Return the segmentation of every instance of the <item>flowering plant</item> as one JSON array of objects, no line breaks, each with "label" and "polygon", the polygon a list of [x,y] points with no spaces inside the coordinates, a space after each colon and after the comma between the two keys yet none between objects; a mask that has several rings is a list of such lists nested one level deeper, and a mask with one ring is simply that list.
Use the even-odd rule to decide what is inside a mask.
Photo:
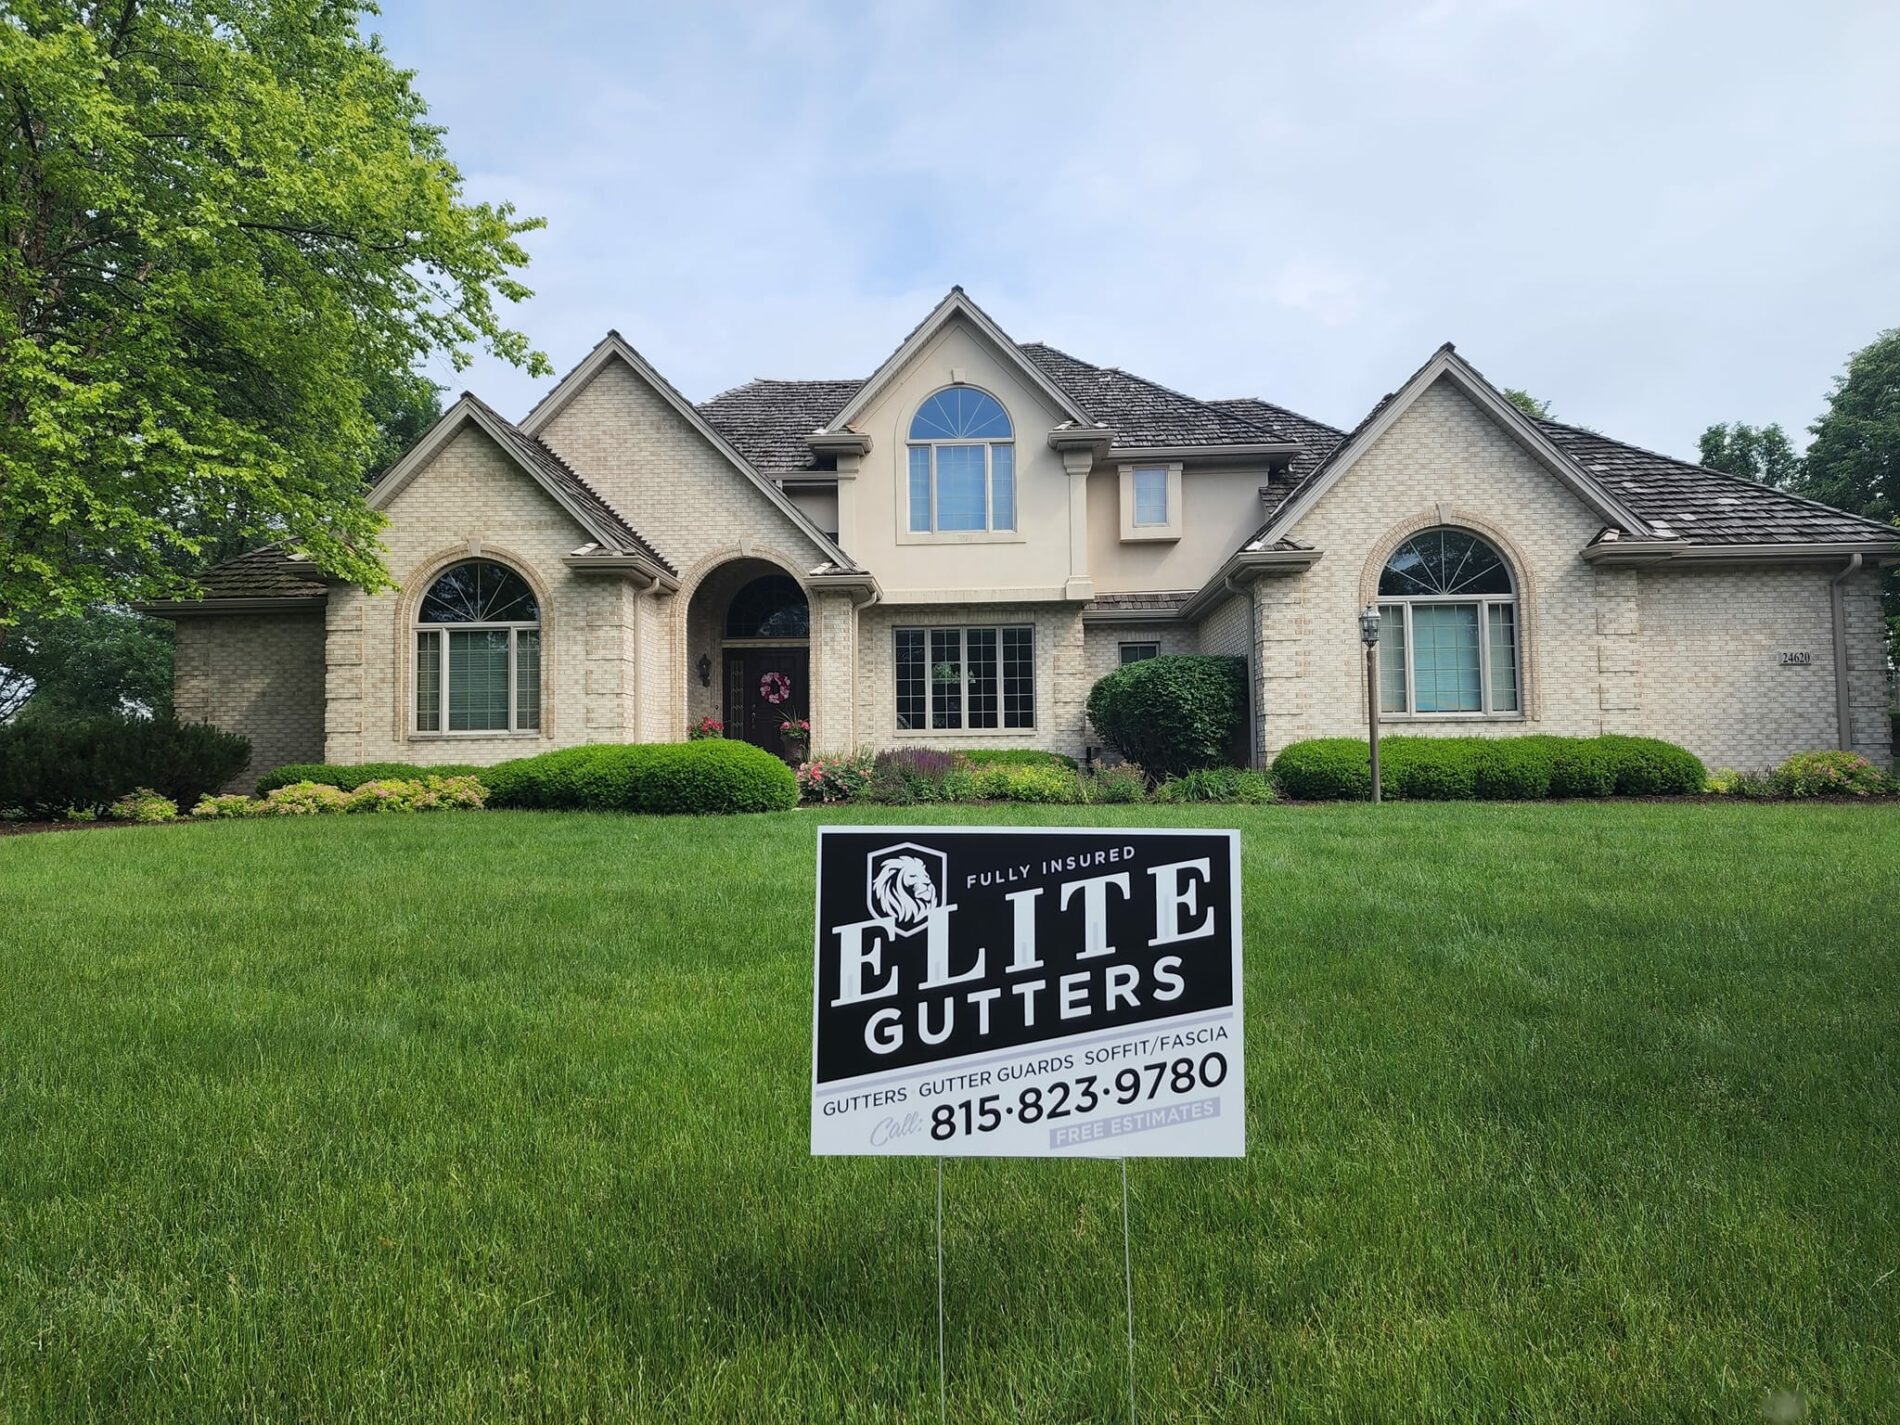
[{"label": "flowering plant", "polygon": [[810,741],[811,727],[809,720],[800,718],[785,718],[779,725],[780,736],[789,740]]},{"label": "flowering plant", "polygon": [[724,723],[710,716],[704,716],[688,732],[688,740],[724,739]]},{"label": "flowering plant", "polygon": [[825,759],[817,759],[801,764],[796,773],[802,801],[810,803],[831,803],[855,800],[871,782],[873,774],[873,759],[870,753],[852,752]]}]

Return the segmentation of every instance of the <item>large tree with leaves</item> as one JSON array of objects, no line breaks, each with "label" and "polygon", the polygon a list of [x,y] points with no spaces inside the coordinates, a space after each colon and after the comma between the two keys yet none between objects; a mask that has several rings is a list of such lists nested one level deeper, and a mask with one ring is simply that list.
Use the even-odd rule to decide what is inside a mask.
[{"label": "large tree with leaves", "polygon": [[327,572],[373,587],[385,583],[360,475],[387,452],[370,397],[438,353],[460,368],[480,348],[542,373],[548,362],[500,319],[498,303],[522,299],[520,234],[539,225],[502,206],[471,202],[418,93],[359,24],[374,7],[360,0],[8,0],[0,20],[0,469],[0,628],[21,616],[176,593],[207,555],[210,536],[286,540],[309,552]]},{"label": "large tree with leaves", "polygon": [[1699,439],[1698,464],[1777,488],[1790,488],[1800,477],[1801,460],[1778,422],[1758,427],[1738,422],[1707,426]]},{"label": "large tree with leaves", "polygon": [[[1900,518],[1900,328],[1880,333],[1871,344],[1853,354],[1830,394],[1826,410],[1809,429],[1812,436],[1796,488],[1802,495],[1888,523]],[[1900,661],[1900,567],[1885,571],[1882,599],[1890,630],[1890,656]]]}]

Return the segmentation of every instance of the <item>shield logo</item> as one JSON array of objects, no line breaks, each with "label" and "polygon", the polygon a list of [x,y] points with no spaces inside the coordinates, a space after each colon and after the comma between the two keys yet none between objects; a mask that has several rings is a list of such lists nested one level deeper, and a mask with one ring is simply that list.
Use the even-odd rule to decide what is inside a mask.
[{"label": "shield logo", "polygon": [[872,916],[886,922],[897,935],[908,936],[924,928],[930,911],[948,902],[946,852],[904,841],[872,852],[867,859],[867,906]]}]

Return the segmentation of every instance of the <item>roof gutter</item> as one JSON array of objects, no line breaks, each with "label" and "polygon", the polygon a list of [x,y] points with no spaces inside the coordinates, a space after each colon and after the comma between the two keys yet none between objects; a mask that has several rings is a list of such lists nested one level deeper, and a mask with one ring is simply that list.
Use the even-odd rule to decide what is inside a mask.
[{"label": "roof gutter", "polygon": [[1826,541],[1743,544],[1689,544],[1680,540],[1622,539],[1600,541],[1584,548],[1580,555],[1588,563],[1641,565],[1731,563],[1809,563],[1864,556],[1891,562],[1900,558],[1900,540]]},{"label": "roof gutter", "polygon": [[563,556],[562,562],[569,567],[580,571],[614,573],[624,576],[642,592],[655,589],[665,593],[677,592],[681,585],[678,578],[642,554],[629,552],[598,552],[576,551]]},{"label": "roof gutter", "polygon": [[1241,550],[1229,558],[1206,584],[1177,610],[1176,617],[1188,621],[1198,619],[1212,604],[1225,597],[1245,592],[1245,587],[1260,577],[1301,575],[1322,557],[1323,551],[1316,549],[1275,550]]},{"label": "roof gutter", "polygon": [[1848,677],[1848,650],[1843,587],[1845,582],[1863,566],[1863,555],[1856,551],[1847,560],[1844,566],[1830,581],[1830,590],[1837,711],[1838,742],[1841,750],[1853,751],[1850,689]]},{"label": "roof gutter", "polygon": [[1239,443],[1223,445],[1196,445],[1129,447],[1110,447],[1105,458],[1114,463],[1127,463],[1158,460],[1181,461],[1198,465],[1244,462],[1250,464],[1297,456],[1304,447],[1293,441]]}]

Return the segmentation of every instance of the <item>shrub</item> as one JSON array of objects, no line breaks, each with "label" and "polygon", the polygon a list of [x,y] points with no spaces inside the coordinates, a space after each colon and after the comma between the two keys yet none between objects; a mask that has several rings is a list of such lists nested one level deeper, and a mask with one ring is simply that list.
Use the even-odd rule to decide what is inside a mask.
[{"label": "shrub", "polygon": [[945,781],[958,765],[958,758],[951,752],[922,748],[906,748],[880,752],[875,757],[871,778],[862,795],[871,802],[893,805],[907,805],[945,801]]},{"label": "shrub", "polygon": [[792,769],[775,756],[742,741],[722,739],[674,744],[598,744],[569,748],[501,764],[483,773],[491,807],[626,811],[648,813],[727,813],[784,810],[797,805],[800,784]]},{"label": "shrub", "polygon": [[1706,775],[1703,762],[1685,749],[1658,739],[1607,734],[1595,741],[1610,752],[1616,766],[1616,794],[1627,796],[1695,795],[1702,790]]},{"label": "shrub", "polygon": [[1399,738],[1382,747],[1381,786],[1383,795],[1410,800],[1468,800],[1475,797],[1476,739],[1450,738]]},{"label": "shrub", "polygon": [[306,781],[301,781],[277,788],[254,805],[254,815],[303,816],[346,812],[349,807],[349,795],[332,785]]},{"label": "shrub", "polygon": [[202,797],[189,814],[194,819],[240,819],[254,816],[261,804],[242,794],[210,795]]},{"label": "shrub", "polygon": [[423,779],[425,787],[435,795],[438,809],[459,809],[474,810],[484,808],[487,798],[487,789],[478,777],[471,775],[451,775],[447,776],[431,776]]},{"label": "shrub", "polygon": [[1540,800],[1549,797],[1557,739],[1539,736],[1475,739],[1479,743],[1473,761],[1473,797],[1486,800]]},{"label": "shrub", "polygon": [[214,792],[245,768],[250,754],[248,739],[202,724],[108,716],[66,722],[26,721],[0,727],[0,810],[50,818],[74,810],[98,813],[139,788],[151,789],[177,804],[190,804],[206,793]]},{"label": "shrub", "polygon": [[331,786],[347,792],[356,790],[367,782],[390,780],[424,780],[430,777],[468,776],[482,774],[486,769],[472,765],[450,764],[431,766],[394,762],[351,764],[317,763],[282,765],[263,775],[257,783],[256,794],[262,797],[279,788],[297,782],[309,781]]},{"label": "shrub", "polygon": [[1099,767],[1081,782],[1085,800],[1090,803],[1109,804],[1140,803],[1147,796],[1147,783],[1145,775],[1139,767],[1129,762],[1115,765]]},{"label": "shrub", "polygon": [[1350,738],[1319,738],[1293,743],[1281,751],[1270,766],[1273,779],[1284,795],[1303,800],[1369,800],[1371,784],[1368,743]]},{"label": "shrub", "polygon": [[[1686,795],[1701,791],[1706,777],[1702,762],[1684,749],[1653,739],[1610,735],[1588,739],[1534,735],[1502,738],[1398,736],[1381,740],[1381,783],[1384,796],[1414,800],[1483,799],[1527,799],[1624,795]],[[1352,738],[1327,738],[1291,744],[1275,759],[1271,773],[1282,794],[1305,800],[1365,800],[1371,795],[1367,743]]]},{"label": "shrub", "polygon": [[1266,776],[1257,771],[1227,767],[1201,769],[1164,782],[1155,791],[1156,801],[1172,803],[1267,803],[1275,800],[1275,793]]},{"label": "shrub", "polygon": [[146,824],[170,822],[178,818],[178,807],[174,801],[148,788],[140,788],[114,802],[108,813],[111,819]]},{"label": "shrub", "polygon": [[796,773],[800,800],[809,803],[839,803],[854,800],[863,794],[872,779],[874,762],[872,753],[854,751],[829,758],[813,759],[800,765]]},{"label": "shrub", "polygon": [[[1078,774],[1066,768],[1044,765],[1013,765],[1003,764],[975,768],[964,774],[970,779],[967,793],[958,798],[1013,802],[1053,804],[1074,804],[1083,801],[1083,784]],[[962,791],[965,785],[957,781],[956,786]]]},{"label": "shrub", "polygon": [[1845,751],[1814,751],[1794,754],[1777,767],[1772,775],[1772,784],[1780,795],[1790,797],[1845,796],[1862,797],[1881,794],[1889,790],[1888,780],[1880,769],[1863,756]]},{"label": "shrub", "polygon": [[1126,664],[1095,683],[1088,700],[1088,718],[1109,744],[1124,758],[1143,767],[1150,777],[1177,777],[1198,769],[1227,764],[1247,714],[1246,661],[1239,657],[1171,655]]},{"label": "shrub", "polygon": [[1040,765],[1076,770],[1076,758],[1044,749],[1026,748],[979,748],[962,750],[955,754],[960,762],[972,768],[994,765]]}]

